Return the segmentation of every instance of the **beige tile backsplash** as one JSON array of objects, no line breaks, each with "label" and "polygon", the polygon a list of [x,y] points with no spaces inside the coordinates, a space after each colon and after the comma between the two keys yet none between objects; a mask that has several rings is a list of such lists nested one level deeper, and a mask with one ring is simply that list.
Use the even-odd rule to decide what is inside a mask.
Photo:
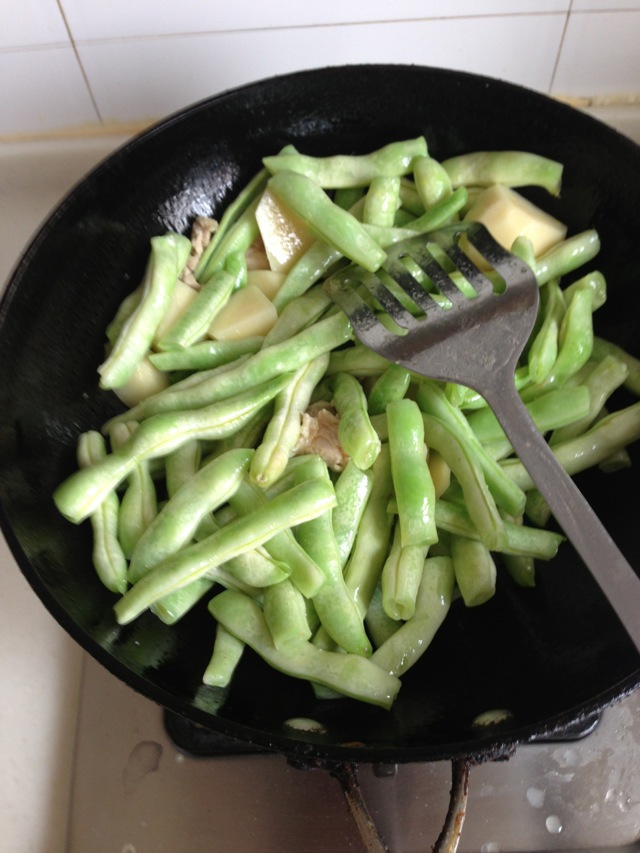
[{"label": "beige tile backsplash", "polygon": [[124,124],[144,124],[209,95],[256,79],[300,69],[356,62],[412,63],[461,69],[512,81],[555,96],[614,101],[640,99],[640,0],[396,0],[325,0],[321,3],[287,0],[267,4],[252,0],[108,0],[25,0],[0,3],[0,138],[47,134],[96,132]]}]

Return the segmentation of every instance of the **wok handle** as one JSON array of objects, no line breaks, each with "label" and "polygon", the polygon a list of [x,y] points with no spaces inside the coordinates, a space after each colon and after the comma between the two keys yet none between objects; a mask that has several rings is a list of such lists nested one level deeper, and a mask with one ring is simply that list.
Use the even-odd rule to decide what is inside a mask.
[{"label": "wok handle", "polygon": [[433,853],[455,853],[458,847],[466,814],[468,797],[470,764],[468,758],[452,759],[452,781],[448,811],[443,828],[433,848]]}]

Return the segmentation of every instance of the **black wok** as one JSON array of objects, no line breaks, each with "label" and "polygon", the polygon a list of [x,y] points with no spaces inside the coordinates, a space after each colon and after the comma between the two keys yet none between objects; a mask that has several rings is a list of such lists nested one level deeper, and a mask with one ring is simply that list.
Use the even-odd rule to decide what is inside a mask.
[{"label": "black wok", "polygon": [[[640,148],[600,123],[550,99],[504,82],[445,70],[397,66],[357,66],[305,72],[263,81],[196,104],[129,142],[81,182],[54,211],[17,264],[2,301],[0,317],[0,487],[3,531],[27,580],[58,621],[90,653],[118,677],[153,700],[196,723],[303,760],[401,762],[470,756],[476,759],[505,755],[516,745],[585,717],[632,691],[640,681],[639,657],[600,592],[567,543],[552,564],[539,566],[537,588],[523,591],[500,573],[496,599],[474,610],[455,605],[427,655],[408,676],[391,713],[347,700],[317,702],[308,686],[275,673],[248,654],[228,695],[200,683],[211,649],[214,624],[204,608],[197,608],[176,627],[166,627],[149,614],[127,627],[117,627],[112,615],[113,598],[98,582],[91,567],[88,525],[74,527],[59,516],[50,498],[54,488],[73,470],[77,433],[100,425],[119,408],[114,397],[97,389],[96,367],[102,359],[105,326],[122,298],[138,281],[146,261],[149,237],[166,229],[186,230],[195,214],[217,214],[260,165],[260,158],[289,142],[312,154],[371,150],[390,140],[425,134],[433,155],[440,158],[473,149],[526,147],[566,163],[562,196],[529,195],[576,231],[595,225],[605,247],[597,263],[608,279],[610,298],[597,317],[599,332],[640,355],[640,301],[637,224],[640,205]],[[596,472],[579,477],[579,483],[632,564],[640,567],[638,449],[630,451],[637,465],[608,478]],[[512,715],[498,728],[474,729],[472,719],[490,709],[508,709]],[[299,715],[322,721],[327,734],[294,733],[283,722]]]}]

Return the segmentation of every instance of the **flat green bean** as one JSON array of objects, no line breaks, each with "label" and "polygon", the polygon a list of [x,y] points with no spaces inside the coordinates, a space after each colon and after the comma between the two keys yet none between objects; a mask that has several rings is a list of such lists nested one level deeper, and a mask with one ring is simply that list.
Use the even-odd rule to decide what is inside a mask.
[{"label": "flat green bean", "polygon": [[421,412],[415,401],[405,398],[391,402],[387,408],[391,468],[394,490],[397,502],[402,546],[428,546],[437,541],[435,518],[435,490],[427,462],[424,438],[424,425]]},{"label": "flat green bean", "polygon": [[513,187],[532,186],[540,186],[553,195],[559,195],[563,170],[562,164],[549,158],[526,151],[478,151],[460,155],[445,159],[442,163],[454,187],[462,185],[489,186],[495,184],[502,184]]},{"label": "flat green bean", "polygon": [[360,155],[333,155],[325,157],[314,157],[297,153],[281,154],[263,158],[264,165],[273,174],[288,171],[303,175],[324,189],[331,189],[368,186],[375,179],[381,177],[395,177],[409,174],[412,170],[414,159],[427,155],[427,143],[423,136],[415,139],[393,142],[371,153]]},{"label": "flat green bean", "polygon": [[246,644],[225,628],[221,623],[217,623],[213,651],[209,662],[203,675],[203,683],[210,686],[227,687],[230,683],[236,668],[241,660]]}]

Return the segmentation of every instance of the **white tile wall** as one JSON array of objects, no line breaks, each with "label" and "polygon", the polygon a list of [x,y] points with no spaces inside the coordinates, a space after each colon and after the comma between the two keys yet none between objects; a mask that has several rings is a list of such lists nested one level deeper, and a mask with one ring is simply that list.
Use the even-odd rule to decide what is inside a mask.
[{"label": "white tile wall", "polygon": [[269,4],[254,0],[71,0],[6,0],[0,3],[0,136],[55,132],[122,122],[145,123],[231,86],[290,70],[356,62],[402,62],[458,68],[510,80],[553,95],[612,97],[640,94],[640,0],[395,0],[325,0],[321,3],[287,0]]},{"label": "white tile wall", "polygon": [[[502,18],[491,17],[306,27],[297,29],[251,30],[147,39],[111,40],[79,43],[78,50],[89,79],[93,81],[93,91],[101,116],[108,121],[153,117],[218,91],[270,75],[298,69],[355,62],[399,62],[444,65],[511,79],[537,89],[547,89],[562,33],[563,19],[559,16],[516,16],[505,29]],[[127,84],[131,74],[136,80],[135,88]]]}]

